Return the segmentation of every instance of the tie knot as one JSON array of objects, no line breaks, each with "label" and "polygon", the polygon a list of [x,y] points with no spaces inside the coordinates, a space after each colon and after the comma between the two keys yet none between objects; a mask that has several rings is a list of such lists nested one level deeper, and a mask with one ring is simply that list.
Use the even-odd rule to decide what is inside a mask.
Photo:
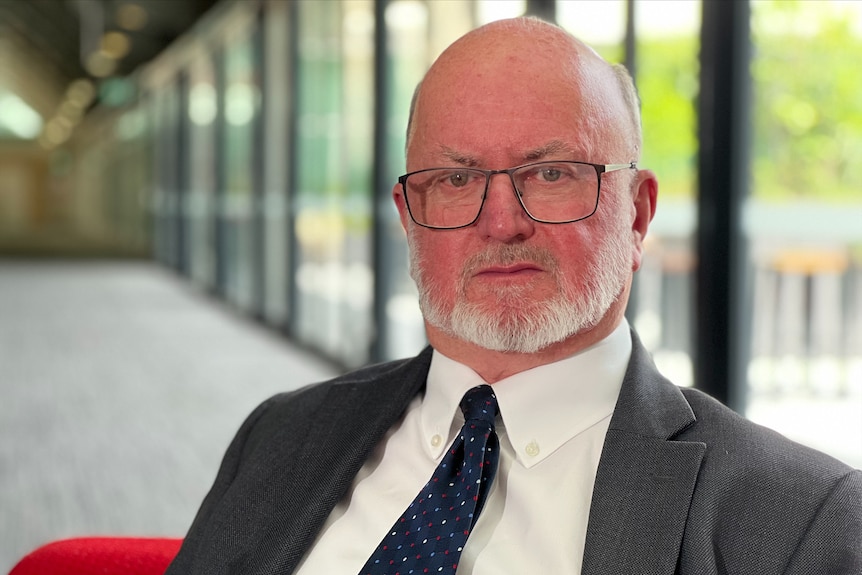
[{"label": "tie knot", "polygon": [[460,404],[465,420],[479,420],[488,423],[493,427],[495,417],[498,411],[497,400],[491,386],[487,385],[481,385],[468,390],[465,394]]}]

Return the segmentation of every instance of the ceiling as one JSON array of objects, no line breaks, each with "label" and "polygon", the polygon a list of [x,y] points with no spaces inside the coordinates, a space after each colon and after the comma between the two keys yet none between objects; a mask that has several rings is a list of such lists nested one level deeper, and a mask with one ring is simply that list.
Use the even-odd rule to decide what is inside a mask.
[{"label": "ceiling", "polygon": [[0,95],[12,93],[45,118],[54,114],[73,82],[82,78],[94,80],[127,75],[154,57],[215,4],[218,0],[0,0]]}]

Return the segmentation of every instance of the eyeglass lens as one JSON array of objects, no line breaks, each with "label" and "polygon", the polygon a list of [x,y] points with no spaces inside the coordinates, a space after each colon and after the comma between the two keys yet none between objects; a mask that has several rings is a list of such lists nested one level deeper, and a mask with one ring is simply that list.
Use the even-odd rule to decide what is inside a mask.
[{"label": "eyeglass lens", "polygon": [[[593,165],[570,162],[543,162],[522,167],[512,172],[511,177],[523,207],[533,219],[549,223],[560,223],[578,220],[590,216],[596,209],[599,187],[599,177]],[[418,224],[432,227],[451,228],[466,226],[473,222],[479,215],[490,176],[482,171],[463,168],[442,168],[421,171],[408,175],[404,186],[411,215]]]}]

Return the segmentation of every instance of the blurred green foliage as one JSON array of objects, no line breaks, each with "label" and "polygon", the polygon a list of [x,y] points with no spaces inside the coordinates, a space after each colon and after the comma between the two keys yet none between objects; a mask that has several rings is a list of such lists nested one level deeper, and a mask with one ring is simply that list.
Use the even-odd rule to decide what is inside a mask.
[{"label": "blurred green foliage", "polygon": [[659,178],[662,197],[694,197],[696,185],[696,101],[698,89],[698,49],[699,39],[696,34],[688,36],[643,40],[638,43],[637,81],[642,103],[644,146],[640,166],[654,170]]},{"label": "blurred green foliage", "polygon": [[[759,199],[769,201],[808,200],[834,202],[862,202],[862,82],[860,78],[862,41],[851,17],[818,1],[765,0],[752,3],[752,108],[751,112],[752,194]],[[640,164],[658,173],[663,197],[693,197],[696,192],[696,103],[698,88],[698,36],[696,31],[686,36],[640,39],[637,48],[638,58],[637,79],[643,105],[644,150]]]},{"label": "blurred green foliage", "polygon": [[820,3],[820,2],[783,1],[753,2],[752,26],[753,52],[751,67],[754,93],[752,166],[753,194],[765,200],[807,199],[829,201],[862,201],[862,82],[860,78],[862,39],[854,30],[851,18]]}]

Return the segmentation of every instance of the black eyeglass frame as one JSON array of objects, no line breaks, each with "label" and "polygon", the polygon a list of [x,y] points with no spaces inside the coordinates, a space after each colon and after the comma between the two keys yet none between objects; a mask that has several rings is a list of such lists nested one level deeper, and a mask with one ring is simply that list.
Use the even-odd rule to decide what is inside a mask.
[{"label": "black eyeglass frame", "polygon": [[[507,174],[509,178],[516,196],[522,208],[529,218],[539,223],[556,224],[563,224],[576,222],[589,218],[596,212],[600,198],[602,174],[625,169],[637,169],[636,162],[613,164],[595,164],[587,162],[563,160],[565,161],[546,161],[531,163],[500,170],[487,170],[469,167],[460,168],[456,167],[439,167],[427,168],[400,175],[397,180],[401,185],[406,205],[411,218],[417,225],[431,229],[449,230],[467,227],[475,223],[478,219],[484,206],[491,176],[498,174]],[[595,169],[597,177],[596,201],[592,211],[586,215],[575,219],[560,221],[553,221],[537,218],[530,213],[523,201],[522,195],[515,182],[513,174],[525,168],[550,164],[562,164],[560,163],[591,166]],[[412,212],[406,185],[408,178],[413,175],[434,170],[456,170],[458,169],[485,174],[485,185],[480,204],[475,217],[469,222],[458,226],[435,226],[418,222]]]}]

